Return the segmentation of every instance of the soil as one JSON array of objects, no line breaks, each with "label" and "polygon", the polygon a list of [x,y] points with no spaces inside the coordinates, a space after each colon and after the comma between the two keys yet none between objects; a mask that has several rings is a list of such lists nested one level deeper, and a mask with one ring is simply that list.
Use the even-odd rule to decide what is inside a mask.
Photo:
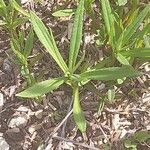
[{"label": "soil", "polygon": [[[106,102],[102,112],[98,111],[102,100],[100,97],[90,91],[88,87],[85,86],[81,91],[80,97],[83,110],[87,120],[88,127],[85,135],[80,133],[75,125],[71,111],[72,111],[72,90],[65,84],[55,91],[44,96],[42,102],[37,102],[33,100],[16,97],[15,94],[22,90],[26,86],[26,82],[20,74],[20,66],[12,61],[13,55],[11,50],[7,33],[0,27],[0,99],[3,103],[0,107],[0,133],[2,133],[4,138],[9,146],[10,150],[33,150],[40,149],[40,146],[52,150],[59,149],[78,150],[76,149],[84,150],[89,149],[102,150],[106,149],[117,150],[124,150],[124,141],[133,135],[136,131],[143,130],[149,132],[150,128],[150,98],[149,71],[148,69],[150,64],[146,63],[141,66],[141,70],[145,72],[144,76],[128,79],[129,80],[119,87],[115,87],[117,92],[116,96],[116,100],[112,105]],[[51,27],[61,53],[66,61],[68,56],[69,41],[70,39],[68,30],[73,19],[69,17],[60,18],[56,18],[51,15],[56,9],[66,7],[63,0],[57,0],[57,4],[54,0],[50,2],[46,1],[40,4],[30,1],[22,5],[28,9],[35,10],[47,26]],[[52,58],[51,58],[38,40],[36,40],[32,55],[42,53],[41,59],[33,66],[33,72],[38,76],[42,76],[42,80],[60,76],[62,73]],[[89,63],[93,63],[104,56],[103,50],[97,48],[94,43],[95,38],[90,29],[88,16],[85,22],[85,33],[84,38],[90,38],[90,42],[85,45],[87,52],[86,57],[91,58]],[[105,95],[108,89],[109,83],[107,82],[98,82],[92,81],[92,85],[96,87],[99,92]],[[144,142],[138,143],[138,150],[150,150],[150,141],[146,141]],[[75,2],[73,1],[68,1],[67,7],[75,7]],[[20,117],[20,121],[11,123],[12,119]],[[29,28],[26,24],[23,28]],[[85,47],[82,47],[80,55],[82,56],[82,49]]]}]

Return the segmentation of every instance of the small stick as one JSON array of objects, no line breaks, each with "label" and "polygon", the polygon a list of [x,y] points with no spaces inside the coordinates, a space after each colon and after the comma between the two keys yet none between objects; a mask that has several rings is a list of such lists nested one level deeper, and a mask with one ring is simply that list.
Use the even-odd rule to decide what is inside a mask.
[{"label": "small stick", "polygon": [[65,122],[72,113],[73,112],[73,108],[65,117],[61,122],[54,130],[46,140],[45,143],[46,146],[52,138],[53,136]]},{"label": "small stick", "polygon": [[70,140],[62,137],[56,136],[51,137],[58,140],[74,143],[73,144],[87,148],[91,150],[100,150],[98,148],[90,146],[86,144],[77,142],[73,140]]},{"label": "small stick", "polygon": [[[61,136],[61,137],[65,137],[65,130],[67,123],[67,118],[62,127]],[[68,114],[71,110],[72,109],[73,99],[72,99],[68,108],[67,113]],[[59,142],[58,146],[58,150],[61,150],[61,142]]]}]

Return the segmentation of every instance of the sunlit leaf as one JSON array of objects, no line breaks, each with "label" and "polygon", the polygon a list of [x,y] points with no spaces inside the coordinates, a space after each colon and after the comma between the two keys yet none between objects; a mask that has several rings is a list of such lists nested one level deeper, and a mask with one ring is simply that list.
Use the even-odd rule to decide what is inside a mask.
[{"label": "sunlit leaf", "polygon": [[117,55],[117,59],[121,64],[126,65],[130,65],[128,61],[124,56],[119,53]]},{"label": "sunlit leaf", "polygon": [[15,95],[21,97],[35,98],[39,96],[41,96],[56,89],[62,84],[64,83],[64,78],[56,78],[52,79],[44,81],[37,83],[36,83],[32,86],[25,90]]},{"label": "sunlit leaf", "polygon": [[101,69],[90,70],[86,72],[81,74],[80,76],[80,80],[88,79],[93,80],[114,80],[126,77],[129,77],[141,75],[141,73],[135,70],[130,66],[125,66],[121,67],[113,67],[109,68]]},{"label": "sunlit leaf", "polygon": [[115,91],[114,87],[110,87],[108,90],[108,94],[107,92],[108,96],[108,101],[111,103],[115,102],[114,101],[115,95]]},{"label": "sunlit leaf", "polygon": [[29,13],[22,8],[15,0],[12,0],[13,7],[18,11],[24,15],[28,17],[30,17]]},{"label": "sunlit leaf", "polygon": [[74,119],[78,127],[81,132],[85,132],[86,130],[86,120],[84,116],[83,112],[80,105],[79,94],[79,87],[77,86],[78,87],[74,87],[73,90],[73,97],[74,101],[73,106],[73,111]]},{"label": "sunlit leaf", "polygon": [[114,16],[112,12],[109,0],[100,0],[102,7],[103,17],[107,31],[108,36],[109,34],[109,39],[113,47],[114,41],[113,40],[115,35],[114,22]]},{"label": "sunlit leaf", "polygon": [[50,30],[50,34],[47,29],[39,17],[33,12],[29,13],[31,14],[31,20],[34,30],[42,44],[44,45],[47,50],[57,63],[61,69],[62,69],[64,73],[68,72],[68,68],[59,51],[57,48],[53,35],[51,29]]},{"label": "sunlit leaf", "polygon": [[76,12],[75,11],[74,9],[62,9],[64,10],[59,10],[53,13],[52,15],[56,17],[64,17],[72,15]]},{"label": "sunlit leaf", "polygon": [[70,45],[69,58],[69,67],[72,71],[73,70],[76,64],[76,60],[78,55],[79,50],[82,37],[83,20],[84,10],[84,0],[81,0],[79,5],[76,11],[75,16],[73,27],[72,32]]}]

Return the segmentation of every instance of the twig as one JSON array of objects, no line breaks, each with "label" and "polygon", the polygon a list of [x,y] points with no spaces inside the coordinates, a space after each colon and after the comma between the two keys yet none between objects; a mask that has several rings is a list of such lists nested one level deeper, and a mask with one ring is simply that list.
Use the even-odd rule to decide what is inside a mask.
[{"label": "twig", "polygon": [[106,134],[100,124],[99,127],[105,138],[109,144],[110,144],[109,140]]},{"label": "twig", "polygon": [[[61,137],[65,137],[65,130],[67,123],[68,119],[67,118],[62,127],[61,136]],[[67,113],[67,114],[71,111],[73,102],[73,99],[72,99],[68,108]],[[58,150],[61,150],[61,142],[59,142],[58,146]]]},{"label": "twig", "polygon": [[[50,140],[51,140],[53,136],[65,122],[72,113],[73,111],[73,109],[72,109],[61,122],[54,130],[47,139],[46,138],[45,145],[49,145],[48,144]],[[46,146],[46,147],[47,147],[48,146]],[[45,149],[46,149],[46,148],[45,147]]]},{"label": "twig", "polygon": [[77,142],[73,140],[68,139],[61,137],[57,136],[53,136],[52,138],[63,141],[69,142],[74,144],[80,146],[87,148],[91,150],[100,150],[98,148],[90,146],[86,144]]}]

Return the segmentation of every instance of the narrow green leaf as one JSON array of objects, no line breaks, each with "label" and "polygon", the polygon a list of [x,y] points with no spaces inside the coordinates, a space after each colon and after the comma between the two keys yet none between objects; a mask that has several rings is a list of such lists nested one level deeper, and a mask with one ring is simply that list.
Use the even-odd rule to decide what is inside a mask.
[{"label": "narrow green leaf", "polygon": [[22,65],[26,65],[27,62],[25,57],[24,56],[20,51],[20,47],[17,40],[13,39],[12,38],[10,42],[11,48],[12,50],[17,57],[17,58]]},{"label": "narrow green leaf", "polygon": [[80,79],[81,80],[87,79],[94,80],[114,80],[126,77],[129,77],[141,75],[141,73],[135,70],[130,66],[125,66],[121,67],[113,67],[109,68],[101,69],[90,70],[86,72],[81,74]]},{"label": "narrow green leaf", "polygon": [[118,0],[118,5],[120,6],[124,6],[127,2],[127,0]]},{"label": "narrow green leaf", "polygon": [[129,57],[127,56],[136,57],[143,58],[141,57],[149,58],[150,56],[150,48],[134,48],[136,49],[127,50],[129,51],[125,51],[119,52],[124,56],[126,56]]},{"label": "narrow green leaf", "polygon": [[59,10],[53,13],[52,15],[56,17],[64,17],[72,15],[76,12],[75,11],[74,9],[62,9],[64,10]]},{"label": "narrow green leaf", "polygon": [[25,32],[24,31],[20,31],[19,33],[19,37],[18,40],[21,46],[24,47]]},{"label": "narrow green leaf", "polygon": [[34,30],[38,37],[41,42],[45,47],[50,54],[57,63],[61,69],[62,69],[64,73],[68,72],[68,68],[59,51],[57,48],[53,35],[51,29],[50,30],[50,34],[47,29],[39,17],[33,12],[29,13],[31,14],[31,21],[33,25]]},{"label": "narrow green leaf", "polygon": [[43,95],[56,89],[62,84],[64,83],[64,78],[55,78],[53,79],[52,79],[44,81],[37,83],[36,83],[32,86],[25,90],[15,95],[21,97],[35,98]]},{"label": "narrow green leaf", "polygon": [[69,59],[69,69],[73,70],[76,64],[76,60],[78,55],[79,50],[82,37],[83,20],[84,10],[84,0],[81,0],[79,5],[77,9],[75,14],[75,18],[73,26],[71,40],[70,44]]},{"label": "narrow green leaf", "polygon": [[108,94],[107,92],[108,96],[108,101],[111,103],[115,102],[114,101],[115,95],[115,91],[114,87],[110,87],[108,90]]},{"label": "narrow green leaf", "polygon": [[100,116],[104,108],[106,98],[107,97],[101,96],[99,101],[98,110],[98,116]]},{"label": "narrow green leaf", "polygon": [[0,0],[0,16],[6,17],[7,15],[6,5],[4,1],[2,0]]},{"label": "narrow green leaf", "polygon": [[101,0],[102,9],[103,15],[104,20],[108,34],[109,35],[110,34],[113,23],[112,12],[110,5],[109,0]]},{"label": "narrow green leaf", "polygon": [[12,4],[15,9],[19,12],[28,17],[30,17],[29,13],[22,8],[15,0],[12,0]]},{"label": "narrow green leaf", "polygon": [[74,101],[73,106],[73,111],[74,119],[78,127],[81,132],[85,132],[86,130],[86,120],[84,116],[83,112],[80,105],[79,94],[79,87],[77,86],[78,87],[73,87],[73,97]]},{"label": "narrow green leaf", "polygon": [[30,55],[33,48],[34,37],[34,33],[32,29],[30,29],[30,31],[26,41],[25,44],[24,54],[26,58]]},{"label": "narrow green leaf", "polygon": [[150,4],[147,4],[147,5],[140,13],[133,21],[129,26],[127,26],[124,32],[125,32],[124,35],[123,44],[126,44],[130,39],[135,32],[139,26],[140,24],[146,16],[150,10],[149,7],[150,9]]},{"label": "narrow green leaf", "polygon": [[102,0],[100,1],[102,6],[103,17],[107,31],[108,36],[109,34],[109,39],[112,45],[115,44],[113,42],[114,34],[115,36],[114,21],[114,15],[113,15],[109,1],[110,0]]},{"label": "narrow green leaf", "polygon": [[117,55],[117,60],[123,65],[130,65],[128,61],[124,56],[119,53]]}]

